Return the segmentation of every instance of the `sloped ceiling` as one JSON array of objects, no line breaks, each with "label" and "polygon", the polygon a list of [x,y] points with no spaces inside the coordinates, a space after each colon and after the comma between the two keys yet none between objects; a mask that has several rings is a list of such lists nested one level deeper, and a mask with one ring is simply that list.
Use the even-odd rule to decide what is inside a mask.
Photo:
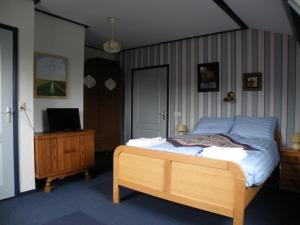
[{"label": "sloped ceiling", "polygon": [[263,30],[277,32],[279,33],[292,34],[292,30],[282,3],[282,0],[223,0],[228,4],[232,10],[238,14],[239,16],[249,27],[258,29]]},{"label": "sloped ceiling", "polygon": [[[236,22],[229,16],[212,0],[106,0],[42,0],[36,6],[36,8],[88,25],[89,27],[86,32],[86,44],[93,47],[102,48],[102,43],[110,38],[110,25],[106,22],[108,17],[112,16],[117,18],[119,22],[116,27],[115,38],[122,43],[124,49],[184,38],[231,30],[240,28]],[[224,0],[228,5],[249,27],[283,33],[292,33],[291,29],[284,11],[281,0]]]}]

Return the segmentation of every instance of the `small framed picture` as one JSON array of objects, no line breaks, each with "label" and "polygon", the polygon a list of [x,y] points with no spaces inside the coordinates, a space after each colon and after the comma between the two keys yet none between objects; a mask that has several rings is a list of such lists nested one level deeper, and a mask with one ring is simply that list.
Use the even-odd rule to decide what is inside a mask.
[{"label": "small framed picture", "polygon": [[243,91],[261,91],[262,89],[262,73],[244,73],[243,76]]},{"label": "small framed picture", "polygon": [[219,90],[219,64],[218,62],[214,62],[212,63],[198,64],[198,92],[218,92]]}]

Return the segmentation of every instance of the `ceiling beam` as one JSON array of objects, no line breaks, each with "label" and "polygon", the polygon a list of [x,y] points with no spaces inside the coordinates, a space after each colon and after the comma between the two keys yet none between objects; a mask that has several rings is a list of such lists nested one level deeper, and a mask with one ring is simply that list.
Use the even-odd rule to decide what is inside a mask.
[{"label": "ceiling beam", "polygon": [[81,26],[85,27],[86,29],[90,27],[89,26],[85,24],[69,19],[55,14],[49,12],[36,8],[35,7],[35,11],[45,14],[49,16],[57,18],[71,23]]},{"label": "ceiling beam", "polygon": [[41,0],[33,0],[33,1],[35,5],[41,2]]},{"label": "ceiling beam", "polygon": [[248,29],[248,27],[245,23],[231,8],[222,0],[213,0],[226,14],[230,17],[239,25],[241,29]]}]

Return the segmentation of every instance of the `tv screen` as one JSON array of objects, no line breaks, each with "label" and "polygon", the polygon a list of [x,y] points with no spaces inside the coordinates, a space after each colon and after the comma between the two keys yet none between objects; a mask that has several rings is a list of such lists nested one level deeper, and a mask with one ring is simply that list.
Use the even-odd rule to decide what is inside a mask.
[{"label": "tv screen", "polygon": [[81,130],[81,127],[79,113],[79,109],[77,108],[47,108],[46,113],[47,111],[47,117],[49,130],[50,132],[59,131],[74,131]]}]

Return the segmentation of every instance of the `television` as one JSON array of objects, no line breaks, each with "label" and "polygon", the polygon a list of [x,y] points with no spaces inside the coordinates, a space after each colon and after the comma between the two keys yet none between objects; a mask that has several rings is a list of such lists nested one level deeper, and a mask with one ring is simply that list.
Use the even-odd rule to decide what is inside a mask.
[{"label": "television", "polygon": [[79,110],[78,108],[47,108],[46,111],[49,132],[64,131],[80,131],[81,129]]}]

